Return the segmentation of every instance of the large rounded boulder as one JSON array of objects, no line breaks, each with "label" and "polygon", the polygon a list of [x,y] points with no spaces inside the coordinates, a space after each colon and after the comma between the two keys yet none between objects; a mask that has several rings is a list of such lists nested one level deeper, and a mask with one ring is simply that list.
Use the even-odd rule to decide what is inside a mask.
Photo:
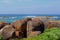
[{"label": "large rounded boulder", "polygon": [[36,33],[38,36],[37,32],[34,31],[37,31],[41,33],[43,33],[44,29],[44,23],[38,18],[33,18],[31,22],[30,20],[27,24],[27,35],[28,37],[31,33],[30,34],[31,31]]},{"label": "large rounded boulder", "polygon": [[4,26],[1,30],[1,34],[3,38],[3,40],[5,40],[11,37],[12,37],[12,35],[15,31],[15,29],[11,26],[13,25],[8,25]]},{"label": "large rounded boulder", "polygon": [[36,17],[37,18],[33,18],[32,21],[32,25],[33,29],[31,30],[35,31],[39,31],[43,32],[44,30],[44,25],[43,21]]},{"label": "large rounded boulder", "polygon": [[17,34],[19,38],[20,33],[24,33],[23,34],[22,36],[26,37],[27,29],[27,23],[30,19],[31,21],[31,18],[23,18],[25,19],[18,20],[13,23],[12,24],[15,29],[17,32],[15,33],[17,37]]}]

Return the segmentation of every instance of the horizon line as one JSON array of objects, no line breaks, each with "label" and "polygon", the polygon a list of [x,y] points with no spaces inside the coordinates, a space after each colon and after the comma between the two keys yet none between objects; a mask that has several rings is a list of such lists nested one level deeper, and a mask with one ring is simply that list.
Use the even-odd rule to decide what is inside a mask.
[{"label": "horizon line", "polygon": [[0,16],[60,16],[60,14],[0,14]]}]

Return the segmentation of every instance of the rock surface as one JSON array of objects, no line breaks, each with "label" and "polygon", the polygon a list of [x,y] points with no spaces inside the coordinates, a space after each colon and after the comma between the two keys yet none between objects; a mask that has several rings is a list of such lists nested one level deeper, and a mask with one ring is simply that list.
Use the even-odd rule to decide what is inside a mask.
[{"label": "rock surface", "polygon": [[[30,21],[27,23],[27,36],[30,36],[30,33],[32,31],[32,33],[35,32],[36,34],[39,35],[37,34],[37,30],[38,32],[43,33],[44,30],[44,23],[39,18],[33,18],[32,21]],[[31,35],[32,37],[33,35]],[[36,32],[35,31],[36,31]]]},{"label": "rock surface", "polygon": [[[60,29],[60,22],[58,23],[57,24],[55,20],[55,22],[50,20],[44,20],[42,19],[41,21],[41,18],[35,17],[33,18],[26,18],[19,20],[16,21],[11,24],[6,22],[1,22],[0,20],[0,34],[2,35],[3,39],[4,40],[9,38],[13,36],[14,38],[17,37],[15,38],[20,38],[33,37],[42,33],[43,33],[45,28],[46,28],[59,27]],[[42,22],[42,20],[43,20],[43,21]]]},{"label": "rock surface", "polygon": [[[13,23],[12,24],[17,31],[21,31],[21,27],[24,26],[25,26],[25,23],[26,25],[28,21],[32,19],[30,18],[24,18],[26,19],[18,20]],[[23,28],[24,30],[24,27]]]},{"label": "rock surface", "polygon": [[34,32],[30,32],[28,37],[33,37],[38,35],[42,32],[38,31],[32,31]]},{"label": "rock surface", "polygon": [[59,24],[53,21],[49,21],[49,20],[45,22],[45,27],[47,28],[58,27]]},{"label": "rock surface", "polygon": [[31,21],[31,18],[23,18],[25,19],[18,20],[15,22],[11,24],[14,26],[14,27],[17,32],[18,30],[17,34],[16,32],[16,37],[18,32],[18,37],[19,35],[19,30],[21,33],[22,31],[24,36],[25,35],[24,37],[26,37],[27,27],[27,23],[30,19]]},{"label": "rock surface", "polygon": [[2,31],[1,30],[2,34],[1,34],[3,38],[3,40],[10,38],[11,36],[12,38],[12,34],[13,34],[15,30],[11,25],[7,25],[1,29]]},{"label": "rock surface", "polygon": [[[30,30],[31,29],[31,31],[44,31],[44,23],[38,18],[34,18],[34,20],[33,18],[31,22],[30,20],[27,24],[27,26]],[[31,28],[29,28],[30,26]]]},{"label": "rock surface", "polygon": [[9,25],[10,23],[0,21],[0,29],[4,27],[5,25]]}]

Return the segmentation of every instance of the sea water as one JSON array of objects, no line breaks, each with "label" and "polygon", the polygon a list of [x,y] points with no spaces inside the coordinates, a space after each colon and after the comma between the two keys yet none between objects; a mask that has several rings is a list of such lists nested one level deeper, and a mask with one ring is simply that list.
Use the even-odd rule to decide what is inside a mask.
[{"label": "sea water", "polygon": [[[32,18],[36,16],[21,16],[22,15],[18,16],[0,16],[0,21],[8,22],[11,23],[17,20],[19,20],[27,17]],[[51,18],[49,19],[56,20],[60,20],[60,16],[51,16]],[[41,17],[39,16],[37,16],[37,17]],[[49,17],[48,15],[47,17]],[[43,17],[43,16],[42,15],[42,17]]]}]

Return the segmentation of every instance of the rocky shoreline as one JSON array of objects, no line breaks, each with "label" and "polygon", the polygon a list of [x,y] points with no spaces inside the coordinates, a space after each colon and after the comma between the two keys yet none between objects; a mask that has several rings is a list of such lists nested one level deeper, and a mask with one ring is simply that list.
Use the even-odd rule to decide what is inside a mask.
[{"label": "rocky shoreline", "polygon": [[20,20],[16,20],[16,21],[12,23],[4,22],[0,21],[0,35],[2,35],[3,39],[4,40],[9,40],[11,38],[24,38],[33,37],[40,34],[44,32],[45,29],[49,28],[56,27],[60,28],[60,23],[46,19],[48,20],[44,21],[43,19],[36,17],[33,18],[25,18]]}]

